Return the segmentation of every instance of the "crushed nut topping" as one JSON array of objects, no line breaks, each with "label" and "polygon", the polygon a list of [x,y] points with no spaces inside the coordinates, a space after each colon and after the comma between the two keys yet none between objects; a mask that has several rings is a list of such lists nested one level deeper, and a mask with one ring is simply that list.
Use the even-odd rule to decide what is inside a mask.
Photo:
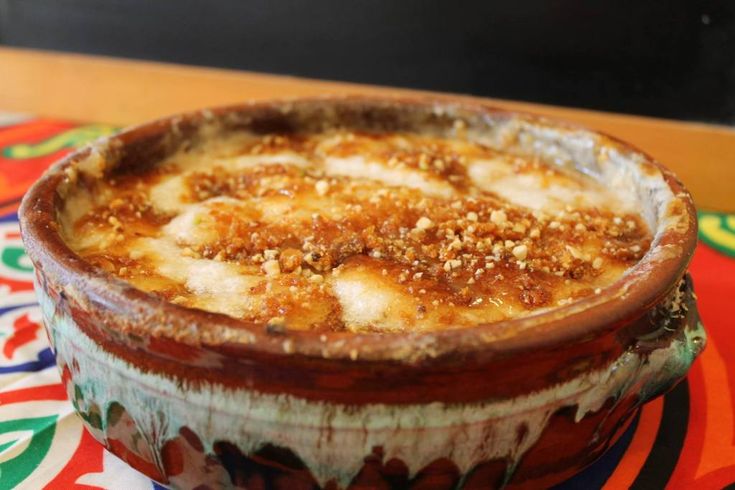
[{"label": "crushed nut topping", "polygon": [[222,312],[247,320],[302,329],[368,331],[455,328],[527,314],[539,308],[562,305],[599,292],[643,256],[651,244],[647,226],[637,214],[609,206],[571,201],[555,208],[527,206],[486,187],[484,179],[530,176],[539,180],[538,193],[558,181],[583,196],[585,191],[597,197],[606,191],[598,184],[565,174],[550,164],[467,141],[412,134],[333,131],[322,134],[247,134],[183,150],[148,171],[117,175],[90,191],[100,203],[74,223],[67,240],[86,260],[176,304]]}]

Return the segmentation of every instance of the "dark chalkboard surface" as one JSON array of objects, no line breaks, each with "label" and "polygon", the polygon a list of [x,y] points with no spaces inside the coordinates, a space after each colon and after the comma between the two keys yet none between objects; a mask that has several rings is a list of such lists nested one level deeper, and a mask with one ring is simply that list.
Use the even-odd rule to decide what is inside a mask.
[{"label": "dark chalkboard surface", "polygon": [[249,0],[0,0],[0,44],[74,51],[323,78],[466,93],[666,117],[735,123],[735,2],[728,0],[617,1],[595,2],[578,0],[488,1],[442,2],[415,0]]}]

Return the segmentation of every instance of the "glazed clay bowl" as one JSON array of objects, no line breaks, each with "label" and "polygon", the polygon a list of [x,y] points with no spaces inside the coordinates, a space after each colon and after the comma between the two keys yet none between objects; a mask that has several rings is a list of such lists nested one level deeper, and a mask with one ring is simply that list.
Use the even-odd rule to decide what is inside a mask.
[{"label": "glazed clay bowl", "polygon": [[[130,129],[77,152],[55,165],[26,195],[20,211],[23,239],[36,269],[36,287],[44,319],[69,396],[90,433],[108,449],[145,475],[174,488],[389,488],[441,488],[546,487],[569,477],[599,457],[620,435],[640,405],[672,388],[682,378],[706,342],[686,269],[696,244],[696,217],[691,197],[672,173],[640,152],[605,135],[535,117],[452,101],[412,101],[388,99],[324,98],[248,104],[170,117]],[[337,126],[360,129],[447,131],[458,118],[487,141],[503,141],[572,171],[582,172],[635,199],[654,236],[651,248],[639,263],[600,294],[530,316],[475,327],[425,333],[368,334],[328,333],[274,329],[165,302],[95,268],[71,251],[59,235],[59,217],[75,184],[68,169],[102,164],[106,175],[155,164],[214,123],[224,131],[283,132]]]}]

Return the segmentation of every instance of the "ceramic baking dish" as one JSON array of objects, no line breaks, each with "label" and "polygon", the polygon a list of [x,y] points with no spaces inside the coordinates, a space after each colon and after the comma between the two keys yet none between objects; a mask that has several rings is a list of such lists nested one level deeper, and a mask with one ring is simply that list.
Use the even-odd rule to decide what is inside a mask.
[{"label": "ceramic baking dish", "polygon": [[[565,479],[595,460],[613,443],[642,404],[663,393],[682,379],[705,343],[687,267],[696,243],[696,215],[690,195],[671,172],[631,146],[596,132],[535,117],[456,101],[343,98],[316,99],[253,103],[175,116],[128,129],[72,154],[51,168],[25,197],[20,212],[23,239],[36,271],[36,287],[44,320],[69,397],[93,437],[137,470],[173,488],[388,488],[444,488],[547,487]],[[222,131],[288,132],[337,126],[362,130],[445,131],[458,121],[487,138],[511,138],[520,149],[632,195],[654,235],[650,251],[620,279],[598,294],[528,316],[479,326],[423,333],[322,333],[276,329],[166,302],[90,265],[70,249],[59,234],[59,217],[75,185],[74,170],[101,164],[105,175],[154,165],[215,123]]]}]

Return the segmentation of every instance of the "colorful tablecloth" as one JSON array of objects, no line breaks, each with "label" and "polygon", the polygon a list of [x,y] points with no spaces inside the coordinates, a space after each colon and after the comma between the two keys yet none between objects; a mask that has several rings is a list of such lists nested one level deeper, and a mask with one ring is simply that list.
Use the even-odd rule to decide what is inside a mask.
[{"label": "colorful tablecloth", "polygon": [[[32,269],[20,239],[16,212],[19,201],[25,190],[53,161],[86,142],[114,131],[114,127],[102,125],[82,125],[64,121],[0,115],[0,489],[18,488],[85,489],[97,488],[130,490],[159,487],[105,450],[87,434],[67,398],[42,326],[31,283]],[[580,474],[559,486],[564,489],[619,488],[719,489],[731,485],[735,489],[735,314],[735,215],[700,212],[700,243],[691,266],[702,318],[709,335],[707,349],[693,367],[688,378],[667,395],[646,405],[634,419],[625,433],[604,457]]]}]

